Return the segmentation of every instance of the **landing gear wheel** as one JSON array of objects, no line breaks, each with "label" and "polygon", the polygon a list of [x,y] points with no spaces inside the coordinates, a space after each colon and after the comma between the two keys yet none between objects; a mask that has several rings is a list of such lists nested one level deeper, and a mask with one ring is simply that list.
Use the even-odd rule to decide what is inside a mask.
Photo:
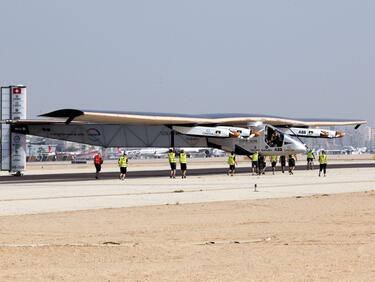
[{"label": "landing gear wheel", "polygon": [[20,171],[18,171],[16,172],[11,175],[16,176],[18,177],[23,176],[23,173]]}]

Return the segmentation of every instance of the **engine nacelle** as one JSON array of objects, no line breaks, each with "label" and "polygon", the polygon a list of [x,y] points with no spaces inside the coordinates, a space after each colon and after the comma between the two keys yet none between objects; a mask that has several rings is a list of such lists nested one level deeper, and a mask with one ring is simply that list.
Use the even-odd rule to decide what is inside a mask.
[{"label": "engine nacelle", "polygon": [[230,130],[228,131],[232,132],[232,134],[237,136],[238,137],[244,138],[248,138],[250,137],[252,133],[250,129],[238,127],[233,127],[219,126],[215,128]]},{"label": "engine nacelle", "polygon": [[331,130],[324,129],[320,129],[316,128],[317,129],[307,128],[288,128],[284,133],[292,136],[305,137],[310,138],[308,137],[315,138],[340,138],[344,136],[345,134],[344,132]]}]

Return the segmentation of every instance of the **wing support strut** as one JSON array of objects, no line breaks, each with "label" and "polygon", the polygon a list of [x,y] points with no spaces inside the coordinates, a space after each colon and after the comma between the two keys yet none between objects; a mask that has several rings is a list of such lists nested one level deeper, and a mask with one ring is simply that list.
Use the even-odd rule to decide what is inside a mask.
[{"label": "wing support strut", "polygon": [[308,147],[299,137],[292,129],[293,128],[289,128],[289,130],[294,134],[294,138],[295,136],[301,143],[305,145],[306,149],[310,149]]},{"label": "wing support strut", "polygon": [[171,130],[170,136],[171,134],[170,144],[171,146],[170,147],[174,148],[175,142],[175,131],[173,130]]}]

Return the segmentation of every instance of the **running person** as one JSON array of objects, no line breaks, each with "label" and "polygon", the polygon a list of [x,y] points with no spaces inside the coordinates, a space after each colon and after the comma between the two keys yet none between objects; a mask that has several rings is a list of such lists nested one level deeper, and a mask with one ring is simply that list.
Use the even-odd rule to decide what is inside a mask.
[{"label": "running person", "polygon": [[180,166],[182,174],[182,178],[186,178],[187,164],[187,156],[183,149],[182,149],[179,154],[179,158]]},{"label": "running person", "polygon": [[289,174],[292,175],[293,175],[293,172],[295,168],[295,163],[296,159],[295,155],[289,155],[288,158]]},{"label": "running person", "polygon": [[257,151],[251,156],[252,164],[252,175],[257,174],[258,172],[259,167],[258,166],[259,152]]},{"label": "running person", "polygon": [[171,170],[170,173],[170,178],[175,178],[176,174],[176,164],[175,151],[172,149],[170,149],[168,155],[169,162]]},{"label": "running person", "polygon": [[324,174],[324,178],[326,175],[326,170],[328,161],[326,152],[323,149],[319,155],[319,161],[320,165],[319,174],[319,178],[321,175],[322,170]]},{"label": "running person", "polygon": [[118,164],[120,169],[120,180],[124,180],[126,178],[128,162],[128,158],[125,152],[120,156],[118,160]]},{"label": "running person", "polygon": [[101,170],[101,167],[103,163],[103,159],[100,153],[99,152],[94,155],[94,165],[96,170],[95,177],[97,179],[99,178],[99,174]]},{"label": "running person", "polygon": [[258,175],[265,174],[265,170],[266,166],[265,157],[263,154],[259,154],[258,161]]},{"label": "running person", "polygon": [[313,168],[313,161],[315,158],[315,156],[312,149],[309,149],[307,152],[307,170],[312,170]]},{"label": "running person", "polygon": [[280,161],[282,173],[286,172],[285,171],[286,162],[286,158],[285,155],[281,155],[283,156],[280,156],[280,160],[278,161]]},{"label": "running person", "polygon": [[273,174],[274,176],[275,172],[277,161],[277,156],[271,156],[270,158],[272,169]]},{"label": "running person", "polygon": [[233,176],[235,171],[235,165],[237,164],[236,159],[236,158],[233,151],[232,151],[230,155],[228,156],[228,160],[227,162],[229,166],[229,171],[228,169],[227,175],[229,175]]}]

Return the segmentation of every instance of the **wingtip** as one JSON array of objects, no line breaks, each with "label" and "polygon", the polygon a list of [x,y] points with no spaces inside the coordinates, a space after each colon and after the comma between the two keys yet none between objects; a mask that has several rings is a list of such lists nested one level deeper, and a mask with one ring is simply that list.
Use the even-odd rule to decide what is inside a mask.
[{"label": "wingtip", "polygon": [[84,114],[84,112],[80,110],[74,109],[62,109],[54,111],[39,115],[41,117],[46,117],[63,118],[74,118],[76,117]]}]

